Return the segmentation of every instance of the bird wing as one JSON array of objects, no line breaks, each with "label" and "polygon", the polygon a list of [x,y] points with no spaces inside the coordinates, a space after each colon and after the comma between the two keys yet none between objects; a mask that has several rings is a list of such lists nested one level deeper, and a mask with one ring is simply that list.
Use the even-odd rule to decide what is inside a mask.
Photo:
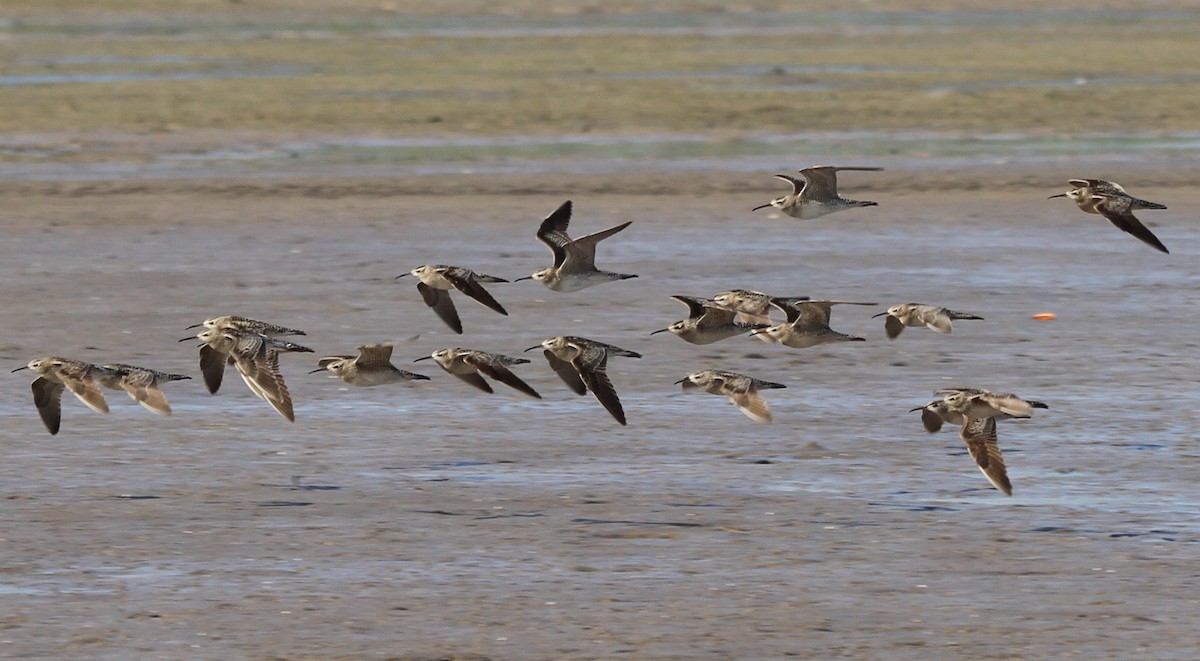
[{"label": "bird wing", "polygon": [[570,389],[578,395],[584,395],[587,391],[587,387],[580,377],[579,373],[572,364],[557,357],[554,353],[547,349],[544,353],[552,369],[566,384]]},{"label": "bird wing", "polygon": [[765,423],[770,423],[773,419],[765,400],[758,392],[756,388],[751,385],[748,389],[736,392],[731,392],[729,396],[731,401],[737,406],[742,413],[756,422]]},{"label": "bird wing", "polygon": [[792,185],[792,195],[796,196],[800,195],[807,185],[806,179],[802,179],[783,174],[776,174],[774,177],[789,183]]},{"label": "bird wing", "polygon": [[625,223],[573,240],[564,246],[565,256],[562,264],[555,264],[563,267],[568,271],[593,269],[596,247],[599,242],[619,232],[629,226],[633,221],[626,221]]},{"label": "bird wing", "polygon": [[834,199],[838,198],[836,173],[840,171],[877,171],[883,169],[878,167],[854,167],[820,166],[802,169],[798,172],[806,179],[807,184],[802,192],[801,198],[819,200]]},{"label": "bird wing", "polygon": [[419,281],[417,287],[422,295],[425,302],[453,331],[459,334],[463,333],[461,321],[448,291],[431,287]]},{"label": "bird wing", "polygon": [[1170,252],[1165,246],[1131,211],[1131,198],[1104,197],[1096,206],[1096,209],[1116,227],[1165,254]]},{"label": "bird wing", "polygon": [[487,393],[493,393],[494,391],[484,378],[477,372],[465,372],[461,373],[451,373],[461,380]]},{"label": "bird wing", "polygon": [[942,334],[949,334],[952,330],[952,324],[951,317],[945,308],[940,308],[933,306],[925,306],[917,309],[918,319],[928,328]]},{"label": "bird wing", "polygon": [[50,380],[40,376],[31,383],[31,387],[35,405],[43,422],[49,433],[53,435],[57,434],[60,428],[61,416],[61,398],[64,387],[62,383]]},{"label": "bird wing", "polygon": [[1004,459],[998,446],[995,417],[978,419],[966,419],[960,434],[970,454],[984,475],[992,485],[1006,495],[1012,496],[1012,485],[1007,475]]},{"label": "bird wing", "polygon": [[887,315],[885,319],[885,331],[888,338],[894,340],[903,332],[905,325],[898,317],[891,315]]},{"label": "bird wing", "polygon": [[278,353],[267,349],[261,344],[257,352],[243,352],[235,355],[235,366],[249,388],[278,412],[290,421],[294,421],[293,403],[279,367]]},{"label": "bird wing", "polygon": [[507,316],[506,310],[483,287],[476,279],[473,273],[461,269],[448,271],[442,275],[457,289],[483,305],[499,313]]},{"label": "bird wing", "polygon": [[476,367],[479,371],[496,380],[535,398],[541,399],[541,395],[497,360],[484,361],[474,360],[472,356],[467,356],[466,361]]},{"label": "bird wing", "polygon": [[552,250],[562,247],[571,241],[567,231],[572,211],[572,203],[569,199],[561,205],[541,222],[536,235],[539,240],[549,246]]},{"label": "bird wing", "polygon": [[[365,345],[357,347],[359,354],[355,362],[360,366],[373,367],[382,367],[390,364],[390,360],[393,352],[393,345],[385,343],[386,344],[379,344]],[[325,366],[318,362],[321,367]]]},{"label": "bird wing", "polygon": [[921,408],[921,418],[923,426],[928,433],[935,433],[940,431],[943,426],[944,420],[941,415],[936,412],[931,405]]},{"label": "bird wing", "polygon": [[58,375],[67,389],[73,393],[78,399],[90,408],[101,413],[108,413],[109,409],[99,383],[93,376],[90,364],[87,369],[77,371],[59,370]]},{"label": "bird wing", "polygon": [[206,344],[201,347],[199,352],[200,368],[207,388],[211,394],[217,394],[222,382],[225,366],[229,356],[214,349]]},{"label": "bird wing", "polygon": [[140,369],[128,371],[120,381],[120,386],[138,403],[149,410],[164,415],[170,415],[171,409],[164,395],[157,384],[157,376],[149,370]]},{"label": "bird wing", "polygon": [[623,408],[614,388],[607,374],[606,367],[608,353],[605,349],[594,347],[589,347],[576,356],[572,363],[578,371],[578,375],[581,380],[610,414],[622,425],[627,425]]}]

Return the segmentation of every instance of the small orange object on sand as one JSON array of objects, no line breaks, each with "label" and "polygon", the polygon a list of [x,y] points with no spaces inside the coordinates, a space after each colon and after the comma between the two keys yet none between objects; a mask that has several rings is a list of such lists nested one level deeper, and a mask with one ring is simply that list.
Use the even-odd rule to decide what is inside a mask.
[{"label": "small orange object on sand", "polygon": [[1051,312],[1043,312],[1032,315],[1032,319],[1039,320],[1054,320],[1057,318],[1055,314]]}]

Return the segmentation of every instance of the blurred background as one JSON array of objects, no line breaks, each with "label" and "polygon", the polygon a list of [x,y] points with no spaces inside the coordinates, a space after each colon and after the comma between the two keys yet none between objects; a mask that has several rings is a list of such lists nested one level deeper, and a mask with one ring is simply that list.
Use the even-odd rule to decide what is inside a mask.
[{"label": "blurred background", "polygon": [[605,2],[320,0],[50,0],[6,5],[0,27],[0,178],[99,178],[276,174],[383,175],[461,172],[619,172],[628,168],[757,170],[851,155],[911,159],[925,167],[954,166],[965,159],[1044,161],[1055,157],[1116,159],[1155,154],[1191,162],[1200,148],[1200,11],[1185,0],[1146,3],[929,1],[829,2]]}]

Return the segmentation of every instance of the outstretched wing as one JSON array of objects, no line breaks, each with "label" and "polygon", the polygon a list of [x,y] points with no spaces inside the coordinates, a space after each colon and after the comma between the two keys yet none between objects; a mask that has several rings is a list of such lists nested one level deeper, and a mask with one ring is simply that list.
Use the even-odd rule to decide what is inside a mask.
[{"label": "outstretched wing", "polygon": [[995,418],[969,419],[965,422],[960,434],[970,454],[984,475],[992,485],[1006,495],[1012,496],[1012,486],[1007,474],[1004,460],[998,445]]}]

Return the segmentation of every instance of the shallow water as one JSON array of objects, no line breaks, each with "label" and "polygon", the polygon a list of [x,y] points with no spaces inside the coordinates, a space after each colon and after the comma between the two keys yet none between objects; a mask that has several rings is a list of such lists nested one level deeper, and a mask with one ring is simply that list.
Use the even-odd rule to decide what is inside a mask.
[{"label": "shallow water", "polygon": [[[1200,201],[1191,190],[1136,190],[1172,208],[1143,214],[1174,254],[1162,255],[1038,188],[993,192],[874,195],[881,205],[804,223],[747,212],[756,196],[676,197],[577,194],[572,231],[580,234],[632,219],[631,228],[600,245],[599,264],[641,277],[567,295],[531,282],[490,285],[507,318],[458,297],[466,335],[449,334],[400,273],[423,262],[457,263],[511,279],[543,266],[550,253],[532,238],[536,223],[562,200],[542,195],[312,199],[295,197],[145,194],[86,198],[20,197],[0,211],[10,234],[0,251],[0,286],[8,304],[1,355],[13,368],[43,353],[139,363],[197,376],[167,389],[176,414],[159,418],[113,392],[107,417],[65,398],[62,433],[46,435],[29,400],[27,371],[0,383],[0,417],[6,429],[4,570],[0,592],[14,596],[2,643],[14,654],[103,658],[247,654],[310,655],[477,653],[502,658],[740,656],[1029,658],[1081,653],[1118,657],[1184,658],[1199,643],[1189,577],[1200,549],[1194,482],[1198,466],[1195,316],[1200,231],[1185,212]],[[220,313],[240,313],[306,329],[318,356],[381,340],[397,340],[395,362],[434,379],[406,386],[354,390],[311,370],[312,355],[285,355],[284,372],[296,402],[297,423],[286,423],[229,374],[219,396],[204,393],[183,327]],[[698,348],[656,331],[684,314],[670,294],[708,295],[732,287],[881,303],[878,308],[836,308],[833,326],[870,341],[795,351],[742,337]],[[546,398],[539,402],[498,386],[495,396],[476,392],[428,363],[404,364],[441,346],[468,346],[513,354],[559,332],[594,337],[645,354],[609,363],[631,425],[620,428],[594,400],[569,394],[534,350],[516,371]],[[1008,390],[1051,404],[1033,419],[1002,423],[999,436],[1016,490],[1010,499],[989,488],[952,430],[928,436],[910,409],[952,383]],[[670,384],[691,370],[729,368],[789,385],[768,395],[776,424],[755,425],[718,397],[680,391]],[[906,299],[939,303],[987,317],[959,323],[949,337],[914,328],[889,343],[874,312]],[[843,193],[880,174],[854,173]],[[1033,321],[1030,314],[1050,310],[1057,321]]]}]

